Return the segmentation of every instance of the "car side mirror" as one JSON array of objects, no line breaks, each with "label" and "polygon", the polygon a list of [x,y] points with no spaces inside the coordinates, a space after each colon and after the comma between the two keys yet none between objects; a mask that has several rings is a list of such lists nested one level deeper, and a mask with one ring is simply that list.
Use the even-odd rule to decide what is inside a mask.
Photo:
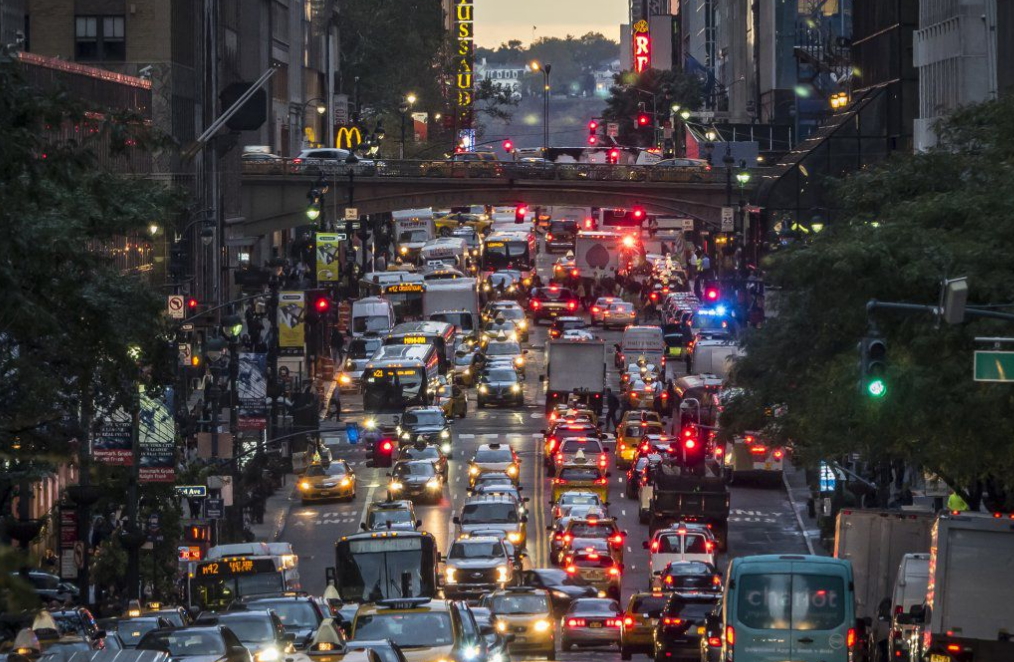
[{"label": "car side mirror", "polygon": [[367,525],[365,522],[361,522],[360,525],[361,530],[366,531],[368,531],[369,530]]},{"label": "car side mirror", "polygon": [[415,528],[418,529],[422,527],[423,525],[422,521],[423,520],[419,519],[415,521]]}]

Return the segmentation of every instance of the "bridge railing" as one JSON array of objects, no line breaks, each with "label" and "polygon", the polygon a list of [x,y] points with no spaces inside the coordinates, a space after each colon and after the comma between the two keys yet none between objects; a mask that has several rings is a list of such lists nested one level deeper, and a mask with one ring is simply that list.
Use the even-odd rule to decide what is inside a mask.
[{"label": "bridge railing", "polygon": [[364,161],[354,164],[326,160],[308,162],[290,159],[277,159],[268,161],[248,161],[243,163],[242,174],[253,176],[276,176],[286,178],[307,179],[322,176],[328,179],[346,179],[351,171],[356,178],[393,178],[517,180],[593,181],[608,182],[716,183],[724,183],[724,172],[695,167],[639,165],[615,165],[580,163],[535,163],[499,161],[465,162],[398,160]]}]

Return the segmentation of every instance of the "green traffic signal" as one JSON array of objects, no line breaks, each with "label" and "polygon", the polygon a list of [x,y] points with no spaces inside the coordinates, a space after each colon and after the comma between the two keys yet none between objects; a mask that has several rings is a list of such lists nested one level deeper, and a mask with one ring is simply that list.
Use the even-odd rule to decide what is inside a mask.
[{"label": "green traffic signal", "polygon": [[309,205],[306,210],[306,215],[308,219],[312,221],[316,221],[320,215],[321,212],[319,203],[314,202]]},{"label": "green traffic signal", "polygon": [[866,389],[868,394],[872,397],[879,398],[886,396],[888,388],[886,382],[880,378],[876,378],[867,383]]}]

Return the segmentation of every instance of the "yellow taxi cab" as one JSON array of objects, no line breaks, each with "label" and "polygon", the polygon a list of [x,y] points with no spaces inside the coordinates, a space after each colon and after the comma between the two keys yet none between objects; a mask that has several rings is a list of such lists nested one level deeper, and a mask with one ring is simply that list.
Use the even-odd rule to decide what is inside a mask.
[{"label": "yellow taxi cab", "polygon": [[653,654],[654,640],[654,631],[667,600],[671,594],[659,591],[634,593],[630,597],[621,624],[620,642],[621,660],[630,660],[634,653]]},{"label": "yellow taxi cab", "polygon": [[[630,410],[625,417],[625,421],[619,425],[616,437],[616,455],[617,467],[626,468],[632,464],[638,452],[638,447],[645,435],[662,435],[666,432],[663,424],[645,417],[638,421],[637,410]],[[642,410],[639,412],[645,414],[650,413]],[[656,415],[655,412],[649,412]]]},{"label": "yellow taxi cab", "polygon": [[445,375],[438,375],[438,384],[435,395],[435,404],[441,407],[446,418],[450,419],[456,417],[465,418],[467,414],[467,396],[464,391],[460,386],[451,383]]},{"label": "yellow taxi cab", "polygon": [[[305,652],[312,662],[352,662],[355,656],[349,657],[347,647],[346,637],[332,618],[326,618],[320,624]],[[369,659],[364,656],[363,662],[369,662]]]},{"label": "yellow taxi cab", "polygon": [[579,490],[596,493],[603,502],[608,501],[608,479],[611,474],[594,459],[588,459],[581,451],[565,464],[561,465],[552,481],[553,487],[552,498],[554,502],[558,501],[561,495],[567,492]]},{"label": "yellow taxi cab", "polygon": [[299,480],[298,487],[301,499],[303,503],[315,500],[329,499],[333,498],[355,500],[356,476],[350,466],[343,460],[332,460],[327,466],[319,463],[310,464]]},{"label": "yellow taxi cab", "polygon": [[512,634],[514,638],[509,645],[509,650],[512,654],[521,653],[526,655],[544,656],[549,660],[555,660],[555,628],[551,596],[546,589],[524,586],[513,586],[486,594],[480,605],[489,609],[498,632],[504,636]]},{"label": "yellow taxi cab", "polygon": [[472,459],[469,466],[469,488],[473,488],[477,480],[482,474],[492,472],[499,472],[507,474],[515,485],[519,484],[520,465],[521,461],[510,445],[497,443],[481,444]]},{"label": "yellow taxi cab", "polygon": [[454,230],[465,227],[472,228],[481,235],[485,234],[492,228],[493,222],[487,214],[457,213],[451,213],[434,220],[434,224],[436,231],[439,236],[450,236]]},{"label": "yellow taxi cab", "polygon": [[463,603],[447,600],[424,598],[396,598],[362,605],[357,611],[352,624],[352,640],[390,640],[402,649],[406,662],[477,662],[485,648],[479,640],[480,634],[472,628],[466,629],[465,623],[471,623],[470,615],[462,613]]},{"label": "yellow taxi cab", "polygon": [[614,559],[607,553],[602,553],[594,549],[573,550],[566,558],[564,568],[568,575],[578,577],[586,581],[599,591],[601,596],[619,600],[621,591],[623,566]]}]

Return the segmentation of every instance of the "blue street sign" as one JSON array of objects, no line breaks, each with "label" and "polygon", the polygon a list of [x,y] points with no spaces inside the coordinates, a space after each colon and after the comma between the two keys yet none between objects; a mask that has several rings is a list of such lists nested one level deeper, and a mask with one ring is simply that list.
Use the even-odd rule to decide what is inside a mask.
[{"label": "blue street sign", "polygon": [[360,439],[360,431],[358,422],[346,422],[346,435],[348,443],[354,445],[359,443]]},{"label": "blue street sign", "polygon": [[149,531],[153,532],[157,532],[160,527],[160,514],[154,512],[149,515],[148,520],[148,527]]},{"label": "blue street sign", "polygon": [[205,501],[205,515],[207,519],[222,519],[224,516],[224,499],[216,499],[212,498]]},{"label": "blue street sign", "polygon": [[176,486],[176,491],[182,496],[188,498],[207,498],[207,485],[183,485],[181,486]]}]

